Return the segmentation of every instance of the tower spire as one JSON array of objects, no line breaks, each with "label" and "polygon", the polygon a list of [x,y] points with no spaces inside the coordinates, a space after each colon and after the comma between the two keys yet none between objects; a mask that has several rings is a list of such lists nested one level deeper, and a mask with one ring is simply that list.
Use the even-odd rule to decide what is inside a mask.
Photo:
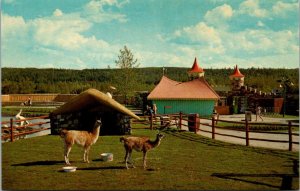
[{"label": "tower spire", "polygon": [[197,58],[195,56],[194,62],[192,67],[188,72],[189,77],[192,79],[197,78],[204,77],[204,70],[200,67],[199,67]]},{"label": "tower spire", "polygon": [[244,87],[244,77],[245,77],[239,70],[238,66],[236,65],[233,72],[229,77],[231,81],[232,86],[232,90],[239,90],[243,85]]}]

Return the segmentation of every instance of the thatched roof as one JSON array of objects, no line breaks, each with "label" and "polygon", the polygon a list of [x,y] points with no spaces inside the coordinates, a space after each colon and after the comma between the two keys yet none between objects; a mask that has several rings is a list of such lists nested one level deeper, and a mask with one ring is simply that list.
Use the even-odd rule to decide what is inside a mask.
[{"label": "thatched roof", "polygon": [[89,89],[72,98],[66,103],[51,113],[55,115],[60,114],[61,114],[77,112],[82,110],[87,111],[93,112],[94,111],[101,111],[105,112],[110,111],[117,111],[126,115],[128,115],[134,118],[138,119],[140,118],[131,111],[124,106],[119,103],[105,94],[95,89]]}]

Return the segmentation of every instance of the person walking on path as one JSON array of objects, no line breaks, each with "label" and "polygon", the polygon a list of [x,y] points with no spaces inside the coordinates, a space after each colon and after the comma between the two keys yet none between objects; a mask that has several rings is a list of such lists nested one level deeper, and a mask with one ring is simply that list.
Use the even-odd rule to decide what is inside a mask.
[{"label": "person walking on path", "polygon": [[154,117],[157,113],[157,108],[156,104],[153,104],[153,109]]},{"label": "person walking on path", "polygon": [[258,116],[263,122],[262,113],[262,109],[258,104],[255,110],[256,112],[256,122],[257,120]]}]

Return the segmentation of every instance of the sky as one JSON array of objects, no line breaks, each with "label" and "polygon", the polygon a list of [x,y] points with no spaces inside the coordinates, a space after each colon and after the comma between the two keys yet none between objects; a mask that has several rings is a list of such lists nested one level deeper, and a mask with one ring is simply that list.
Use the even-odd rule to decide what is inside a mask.
[{"label": "sky", "polygon": [[117,60],[120,50],[127,46],[138,60],[140,67],[191,67],[196,56],[201,68],[233,68],[237,65],[241,68],[299,68],[299,0],[1,0],[1,67],[36,68],[90,69],[107,68],[116,68],[115,60]]}]

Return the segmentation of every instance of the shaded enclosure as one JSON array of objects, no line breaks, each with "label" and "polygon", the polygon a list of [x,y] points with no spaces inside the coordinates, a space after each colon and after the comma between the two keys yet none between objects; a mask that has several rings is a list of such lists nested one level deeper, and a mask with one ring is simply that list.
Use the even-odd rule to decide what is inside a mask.
[{"label": "shaded enclosure", "polygon": [[86,130],[90,131],[93,127],[95,120],[102,118],[102,126],[100,130],[100,135],[115,135],[130,134],[130,117],[138,119],[140,118],[129,110],[127,108],[105,94],[95,89],[90,89],[72,98],[69,102],[68,102],[57,109],[50,114],[51,124],[51,134],[59,134],[61,129]]}]

